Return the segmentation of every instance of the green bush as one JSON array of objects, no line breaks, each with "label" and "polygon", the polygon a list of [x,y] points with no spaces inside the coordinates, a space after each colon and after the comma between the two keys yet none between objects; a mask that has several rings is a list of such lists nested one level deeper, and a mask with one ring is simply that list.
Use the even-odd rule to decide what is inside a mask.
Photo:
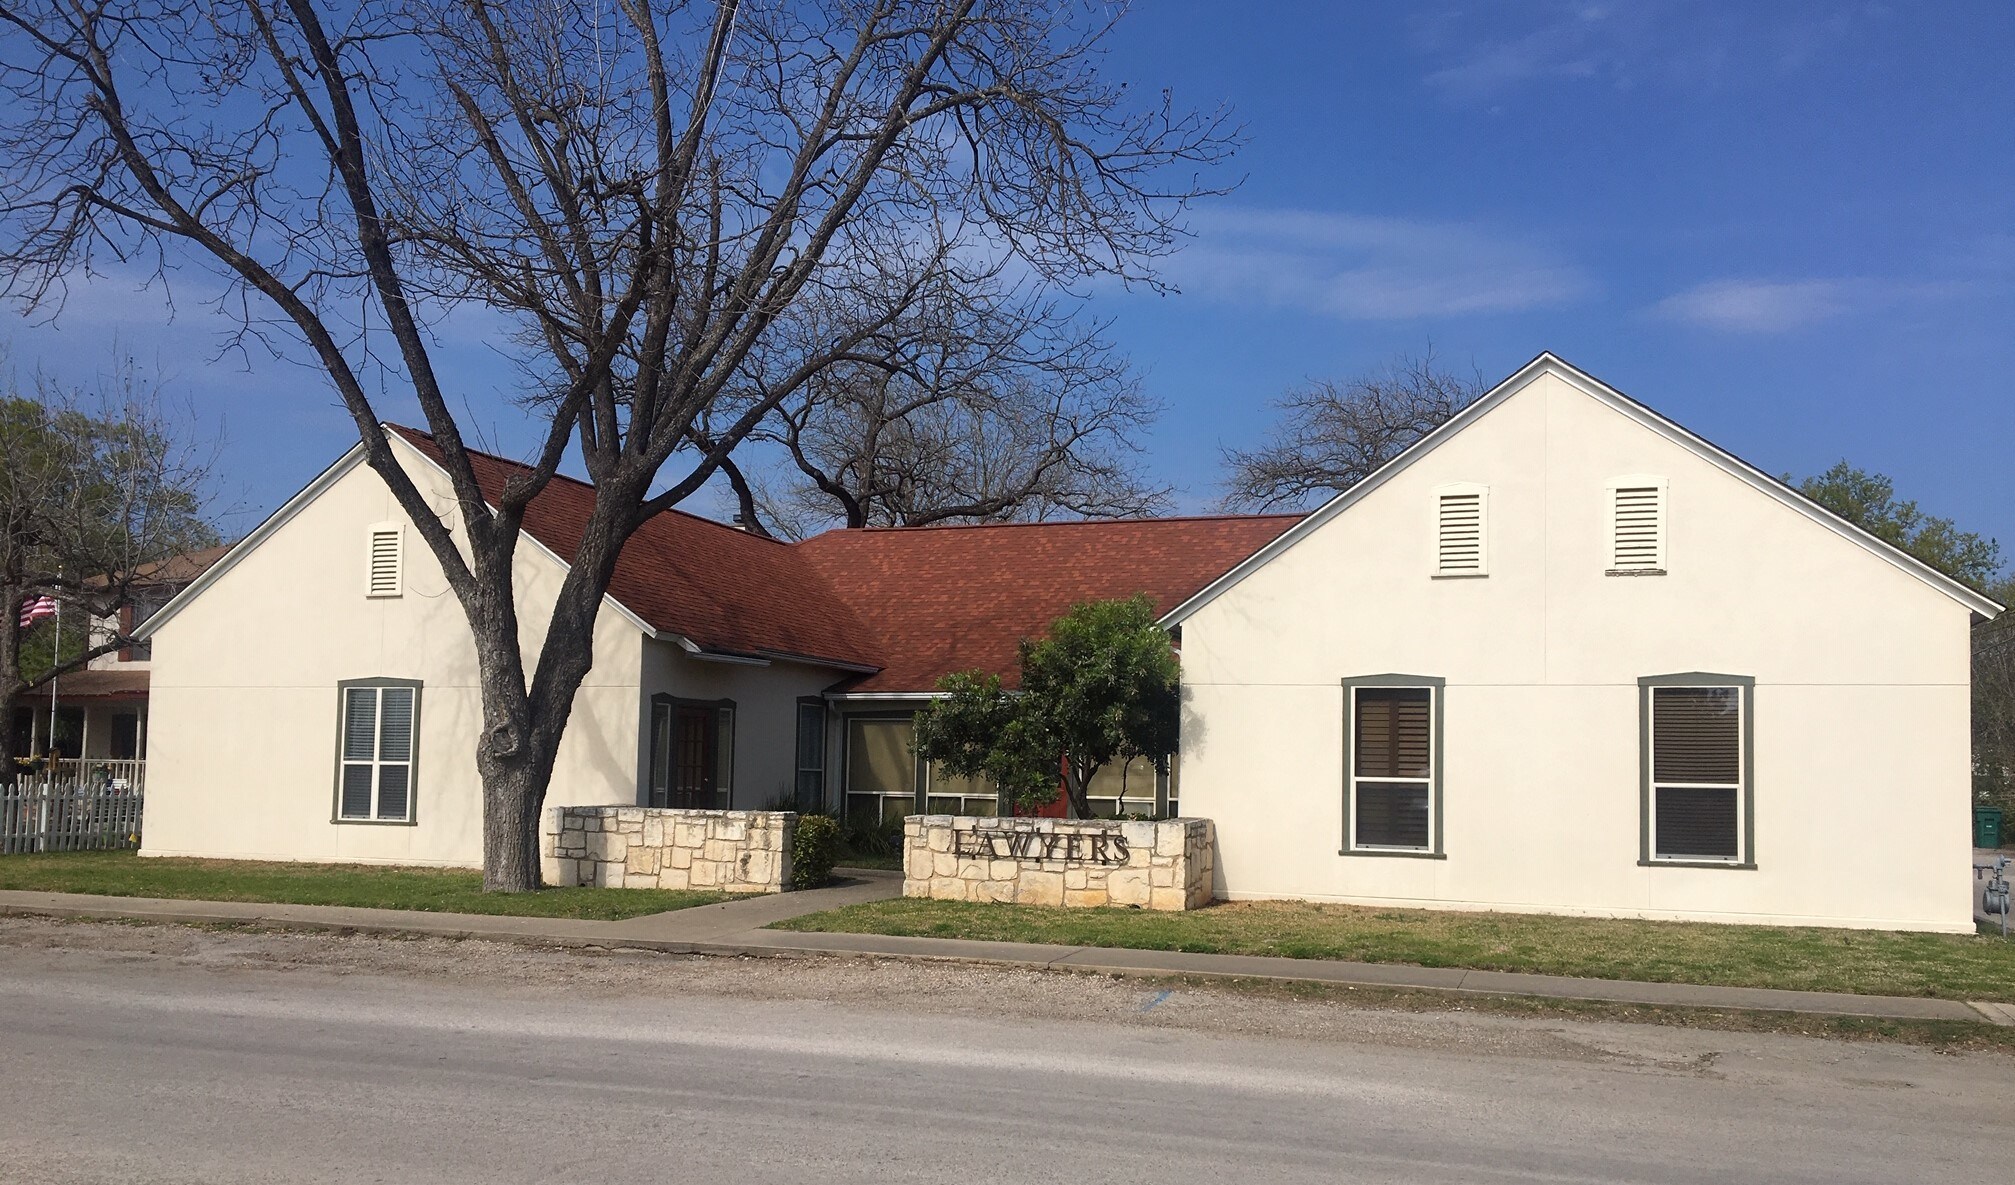
[{"label": "green bush", "polygon": [[820,887],[829,880],[838,855],[840,835],[839,824],[827,815],[802,815],[797,821],[793,837],[791,889],[807,889]]}]

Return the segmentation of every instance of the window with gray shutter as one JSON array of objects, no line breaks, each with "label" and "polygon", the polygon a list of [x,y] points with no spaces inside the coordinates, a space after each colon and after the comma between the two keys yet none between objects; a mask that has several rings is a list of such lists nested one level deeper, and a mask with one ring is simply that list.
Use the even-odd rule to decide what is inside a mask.
[{"label": "window with gray shutter", "polygon": [[1708,683],[1712,676],[1670,676],[1643,681],[1645,732],[1645,858],[1651,861],[1750,865],[1749,838],[1748,682]]},{"label": "window with gray shutter", "polygon": [[420,683],[394,680],[364,680],[341,684],[336,819],[345,822],[412,822]]}]

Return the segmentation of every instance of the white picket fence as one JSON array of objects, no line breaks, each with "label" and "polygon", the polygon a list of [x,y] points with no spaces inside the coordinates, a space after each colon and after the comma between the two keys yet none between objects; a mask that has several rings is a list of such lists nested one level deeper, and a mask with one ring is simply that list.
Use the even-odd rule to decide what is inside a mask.
[{"label": "white picket fence", "polygon": [[29,776],[10,783],[0,783],[0,856],[27,853],[139,848],[143,795],[100,778],[49,779]]}]

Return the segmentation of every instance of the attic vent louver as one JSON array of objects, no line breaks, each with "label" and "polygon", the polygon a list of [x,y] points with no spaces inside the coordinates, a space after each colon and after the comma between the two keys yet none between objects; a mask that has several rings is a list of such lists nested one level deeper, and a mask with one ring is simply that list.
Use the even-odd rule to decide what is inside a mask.
[{"label": "attic vent louver", "polygon": [[1666,486],[1663,479],[1647,477],[1618,478],[1610,487],[1610,571],[1614,573],[1659,573],[1665,569],[1665,518]]},{"label": "attic vent louver", "polygon": [[1487,574],[1487,488],[1467,483],[1436,488],[1436,538],[1437,544],[1435,576],[1479,576]]},{"label": "attic vent louver", "polygon": [[367,595],[371,597],[395,597],[401,595],[403,589],[402,570],[402,530],[398,524],[381,524],[370,528]]}]

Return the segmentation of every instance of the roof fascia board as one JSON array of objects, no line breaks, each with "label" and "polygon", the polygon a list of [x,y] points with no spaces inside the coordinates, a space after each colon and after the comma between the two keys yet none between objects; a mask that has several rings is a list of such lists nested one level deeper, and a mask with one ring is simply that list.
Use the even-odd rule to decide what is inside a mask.
[{"label": "roof fascia board", "polygon": [[772,649],[764,649],[743,653],[706,647],[683,635],[667,631],[654,631],[652,635],[655,640],[676,646],[695,660],[763,666],[778,662],[815,666],[859,674],[877,674],[883,668],[847,661]]},{"label": "roof fascia board", "polygon": [[[657,636],[660,632],[624,604],[605,591],[602,597],[602,602],[647,636]],[[387,431],[385,435],[400,447],[446,479],[452,480],[444,468],[396,432]],[[530,543],[536,551],[552,560],[564,572],[570,570],[570,564],[521,525],[519,531],[520,538]],[[494,512],[497,508],[486,501],[485,505]]]},{"label": "roof fascia board", "polygon": [[360,440],[277,509],[159,610],[134,630],[133,636],[136,641],[148,640],[191,601],[212,585],[327,490],[363,462],[364,447]]},{"label": "roof fascia board", "polygon": [[1263,548],[1164,615],[1160,623],[1166,628],[1178,625],[1247,576],[1361,500],[1440,444],[1540,377],[1549,373],[1784,505],[1799,512],[1964,605],[1985,620],[1998,615],[2004,607],[1830,511],[1798,491],[1547,351],[1541,354],[1449,420],[1353,486],[1339,494]]},{"label": "roof fascia board", "polygon": [[942,693],[934,692],[873,692],[863,693],[841,692],[825,692],[822,697],[830,702],[838,704],[883,702],[916,703],[932,701],[942,698]]}]

